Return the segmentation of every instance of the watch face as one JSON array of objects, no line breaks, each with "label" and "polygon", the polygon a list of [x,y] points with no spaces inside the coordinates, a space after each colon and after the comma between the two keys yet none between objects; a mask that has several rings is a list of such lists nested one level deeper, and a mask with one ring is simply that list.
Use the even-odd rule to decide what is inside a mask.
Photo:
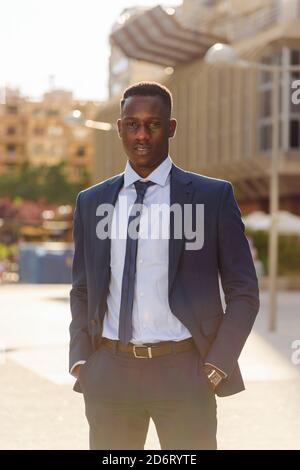
[{"label": "watch face", "polygon": [[215,387],[216,386],[221,382],[222,378],[222,377],[218,372],[214,370],[214,371],[210,372],[212,373],[208,376],[211,383],[213,383]]}]

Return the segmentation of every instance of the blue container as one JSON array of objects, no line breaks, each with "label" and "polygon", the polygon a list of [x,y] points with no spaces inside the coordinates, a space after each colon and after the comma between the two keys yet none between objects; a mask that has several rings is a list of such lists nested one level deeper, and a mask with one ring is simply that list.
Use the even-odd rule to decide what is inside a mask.
[{"label": "blue container", "polygon": [[71,270],[74,251],[72,244],[56,242],[48,242],[39,244],[29,243],[23,243],[19,245],[19,283],[28,283],[67,284],[71,282]]}]

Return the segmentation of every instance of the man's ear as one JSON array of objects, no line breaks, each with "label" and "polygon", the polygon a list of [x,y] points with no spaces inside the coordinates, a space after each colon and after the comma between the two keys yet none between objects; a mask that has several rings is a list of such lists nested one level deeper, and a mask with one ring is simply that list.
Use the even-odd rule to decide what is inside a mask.
[{"label": "man's ear", "polygon": [[170,138],[174,137],[176,130],[177,126],[177,122],[176,119],[172,118],[171,120],[170,118],[169,125],[169,136]]},{"label": "man's ear", "polygon": [[122,130],[121,119],[118,119],[117,122],[118,134],[121,139],[122,136]]}]

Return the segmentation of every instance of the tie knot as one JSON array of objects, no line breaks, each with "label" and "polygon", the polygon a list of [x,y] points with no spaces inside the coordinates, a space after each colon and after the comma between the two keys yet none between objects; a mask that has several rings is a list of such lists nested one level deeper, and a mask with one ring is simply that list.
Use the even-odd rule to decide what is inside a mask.
[{"label": "tie knot", "polygon": [[145,195],[147,188],[155,184],[156,183],[150,182],[152,181],[145,182],[139,181],[137,181],[134,183],[137,194],[137,197],[143,199]]}]

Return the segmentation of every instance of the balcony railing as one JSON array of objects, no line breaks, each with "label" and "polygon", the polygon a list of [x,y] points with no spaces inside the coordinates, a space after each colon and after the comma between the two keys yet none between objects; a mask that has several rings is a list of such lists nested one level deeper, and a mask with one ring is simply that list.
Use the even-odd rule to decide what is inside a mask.
[{"label": "balcony railing", "polygon": [[232,37],[230,38],[234,41],[240,40],[242,38],[247,36],[251,36],[257,33],[277,24],[280,20],[280,10],[278,2],[274,2],[274,4],[267,7],[261,9],[249,15],[240,18],[236,20],[232,23],[231,30]]},{"label": "balcony railing", "polygon": [[224,20],[216,20],[208,25],[205,21],[200,25],[204,29],[208,29],[213,33],[222,35],[226,34],[229,39],[234,42],[242,39],[246,37],[253,37],[254,35],[280,23],[296,17],[300,17],[300,0],[290,5],[292,7],[288,10],[290,4],[286,3],[284,11],[279,1],[276,0],[268,5],[263,6],[258,10],[245,14],[235,15],[224,17]]}]

